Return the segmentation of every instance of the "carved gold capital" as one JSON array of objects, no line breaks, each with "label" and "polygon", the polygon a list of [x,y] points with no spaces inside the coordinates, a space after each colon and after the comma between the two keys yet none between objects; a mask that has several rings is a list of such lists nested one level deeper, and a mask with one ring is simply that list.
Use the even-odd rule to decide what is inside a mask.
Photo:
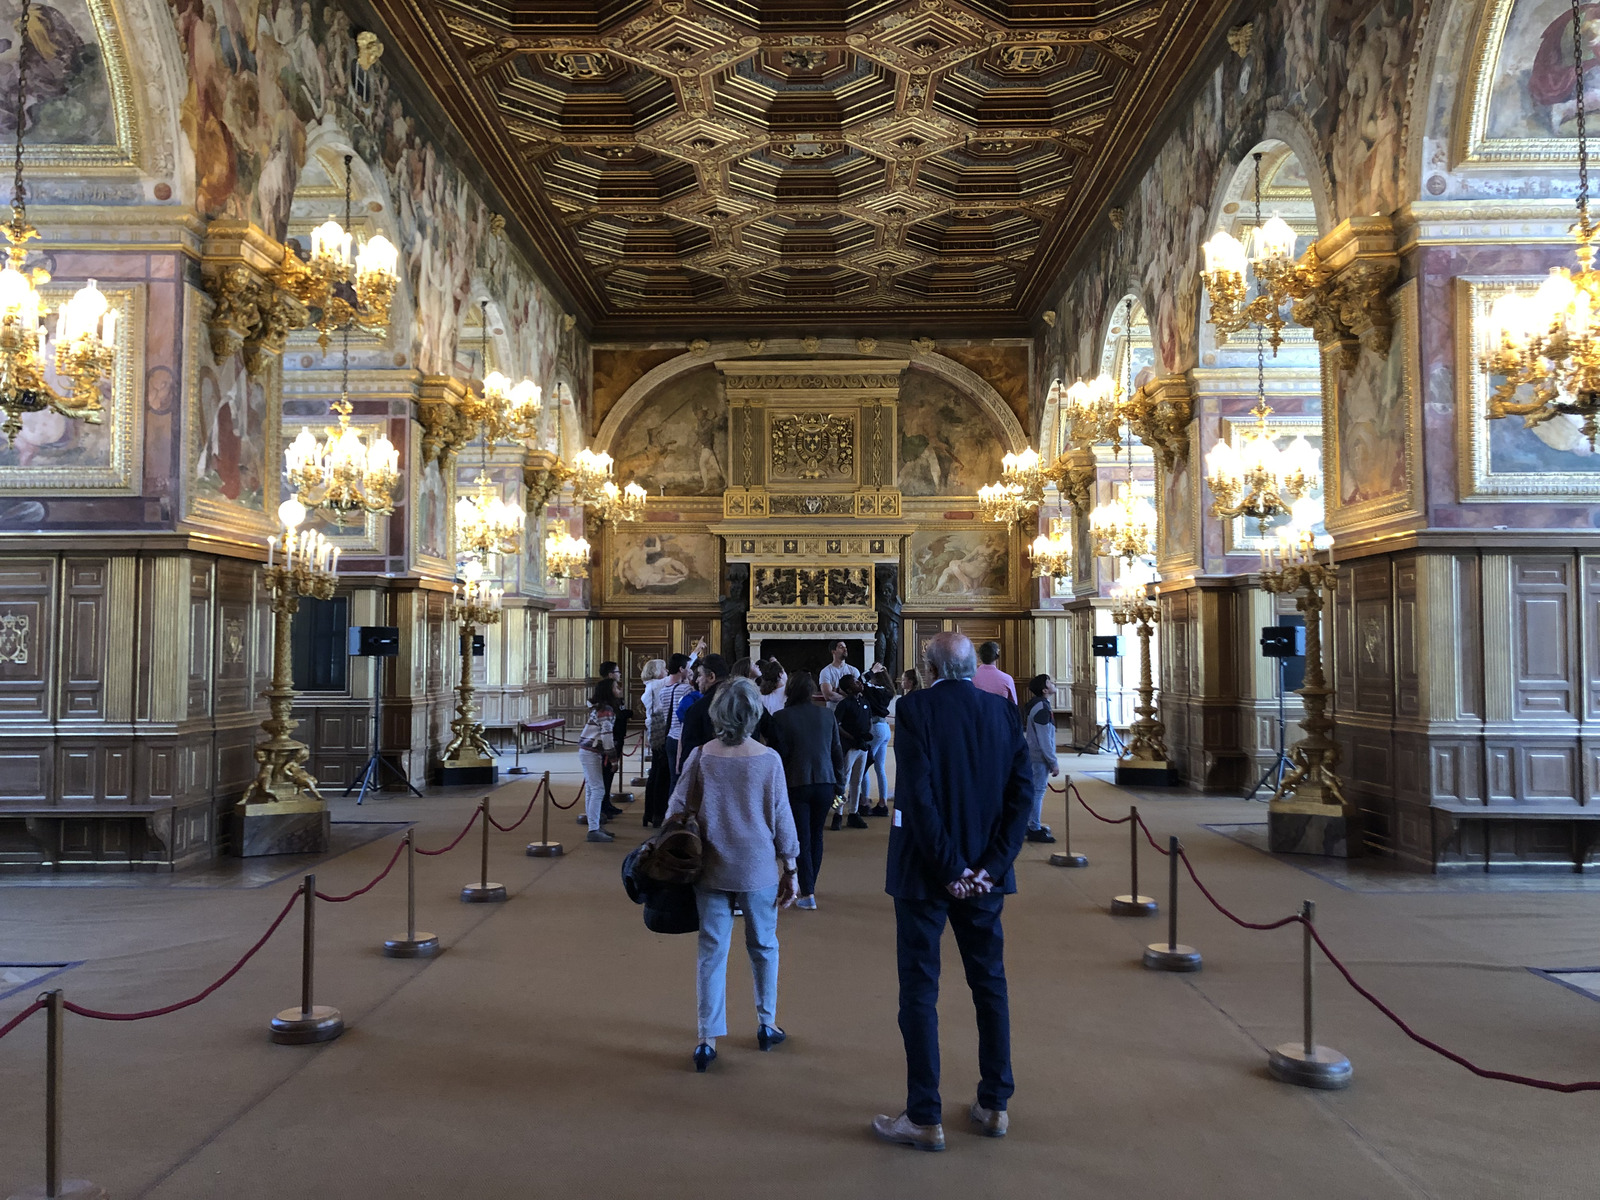
[{"label": "carved gold capital", "polygon": [[1391,342],[1393,324],[1389,297],[1401,270],[1391,218],[1374,216],[1349,218],[1309,247],[1298,266],[1313,281],[1292,307],[1294,321],[1311,329],[1320,345],[1338,344],[1344,366],[1353,368],[1363,345],[1386,358]]},{"label": "carved gold capital", "polygon": [[1096,466],[1093,449],[1079,447],[1068,451],[1059,456],[1045,471],[1046,476],[1055,483],[1058,488],[1078,512],[1087,512],[1091,506],[1096,476]]},{"label": "carved gold capital", "polygon": [[460,406],[467,394],[466,384],[449,376],[425,376],[420,383],[418,397],[418,419],[423,429],[422,446],[423,466],[436,460],[442,469],[448,467],[458,449],[472,437],[472,425],[461,415]]},{"label": "carved gold capital", "polygon": [[1170,471],[1178,458],[1187,455],[1189,444],[1188,428],[1193,417],[1193,399],[1189,379],[1184,374],[1157,379],[1139,388],[1127,402],[1126,411],[1129,424],[1144,443],[1151,447],[1164,470]]},{"label": "carved gold capital", "polygon": [[202,285],[215,304],[206,324],[214,357],[222,361],[242,351],[250,373],[259,374],[267,364],[268,356],[281,355],[289,332],[306,325],[309,314],[302,303],[274,283],[274,274],[285,255],[285,247],[253,224],[236,220],[215,220],[207,228],[201,263]]},{"label": "carved gold capital", "polygon": [[523,470],[523,479],[525,490],[525,509],[530,516],[537,517],[563,485],[568,477],[565,465],[555,452],[544,449],[531,449],[526,452]]}]

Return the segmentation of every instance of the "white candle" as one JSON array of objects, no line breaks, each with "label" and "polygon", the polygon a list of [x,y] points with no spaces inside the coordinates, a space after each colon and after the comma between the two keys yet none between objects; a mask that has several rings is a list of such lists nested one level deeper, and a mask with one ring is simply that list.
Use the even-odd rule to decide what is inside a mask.
[{"label": "white candle", "polygon": [[275,553],[277,540],[275,536],[269,536],[268,543],[269,551],[268,568],[274,567]]}]

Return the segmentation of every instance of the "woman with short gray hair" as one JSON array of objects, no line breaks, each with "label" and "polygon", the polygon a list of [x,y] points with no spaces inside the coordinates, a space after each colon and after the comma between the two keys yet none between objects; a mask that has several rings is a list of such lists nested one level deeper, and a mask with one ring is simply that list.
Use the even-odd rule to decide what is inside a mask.
[{"label": "woman with short gray hair", "polygon": [[697,986],[698,1042],[692,1058],[697,1071],[704,1072],[716,1056],[716,1039],[726,1035],[726,970],[735,908],[745,912],[745,940],[754,976],[758,1048],[765,1052],[787,1037],[776,1021],[779,952],[776,931],[778,908],[790,906],[797,897],[796,864],[799,846],[789,805],[782,761],[778,754],[750,737],[765,711],[758,690],[749,679],[732,678],[719,686],[708,711],[716,739],[691,752],[669,805],[668,818],[697,807],[703,847],[703,872],[695,887],[699,921]]}]

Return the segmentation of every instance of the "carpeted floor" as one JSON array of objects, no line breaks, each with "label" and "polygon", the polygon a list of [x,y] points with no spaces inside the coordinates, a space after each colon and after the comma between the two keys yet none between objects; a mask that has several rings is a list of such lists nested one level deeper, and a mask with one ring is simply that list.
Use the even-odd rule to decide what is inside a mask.
[{"label": "carpeted floor", "polygon": [[[491,876],[510,888],[509,904],[468,907],[456,897],[477,870],[477,833],[447,857],[419,860],[420,923],[447,946],[432,962],[388,961],[377,947],[403,930],[404,879],[399,871],[358,901],[319,908],[318,1000],[341,1008],[350,1030],[327,1047],[275,1047],[266,1036],[271,1015],[298,1002],[298,923],[294,918],[237,978],[195,1008],[133,1025],[68,1019],[66,1167],[117,1197],[348,1200],[424,1197],[702,1198],[1247,1197],[1590,1197],[1600,1193],[1599,1094],[1557,1095],[1481,1080],[1410,1042],[1325,967],[1320,969],[1319,1039],[1350,1055],[1356,1080],[1346,1093],[1313,1093],[1275,1083],[1264,1072],[1265,1049],[1299,1034],[1299,931],[1240,931],[1209,910],[1190,886],[1182,892],[1182,938],[1205,953],[1203,973],[1168,977],[1139,968],[1142,945],[1164,938],[1165,920],[1112,919],[1105,902],[1127,888],[1127,830],[1096,825],[1078,811],[1072,832],[1092,866],[1075,872],[1047,866],[1049,846],[1025,846],[1006,916],[1017,1085],[1009,1139],[983,1140],[965,1122],[977,1070],[971,1009],[949,939],[943,1001],[947,1153],[933,1156],[878,1144],[866,1130],[871,1114],[903,1107],[903,1062],[895,1020],[892,907],[881,891],[886,824],[829,835],[816,913],[783,913],[780,1019],[791,1039],[772,1054],[757,1053],[743,954],[729,966],[731,1036],[708,1075],[693,1074],[694,939],[650,935],[620,889],[618,862],[643,836],[630,810],[613,846],[588,845],[568,814],[551,826],[569,854],[554,861],[524,857],[538,820],[491,840]],[[1528,880],[1365,886],[1268,856],[1234,833],[1264,819],[1264,805],[1180,795],[1139,801],[1157,836],[1180,835],[1210,888],[1247,918],[1272,919],[1313,898],[1321,930],[1364,982],[1424,1032],[1492,1068],[1563,1079],[1600,1079],[1600,1009],[1592,998],[1526,969],[1600,966],[1600,885],[1541,888]],[[0,981],[73,963],[49,980],[83,1005],[134,1010],[186,996],[212,980],[258,936],[295,884],[222,864],[193,885],[128,887],[128,877],[65,878],[46,888],[0,878]],[[447,842],[471,813],[472,794],[336,804],[336,819],[379,823],[317,869],[323,891],[350,891],[383,867],[402,822],[417,821],[421,845]],[[0,1042],[0,1197],[42,1180],[42,1017]],[[1088,802],[1118,812],[1129,798],[1098,778],[1080,777]],[[519,814],[533,783],[524,778],[495,794],[502,822]],[[25,1006],[37,987],[1,983],[0,1023]],[[562,801],[577,788],[573,756],[547,755]],[[1166,899],[1163,865],[1146,852],[1141,889]],[[1060,829],[1061,799],[1052,795],[1046,817]]]}]

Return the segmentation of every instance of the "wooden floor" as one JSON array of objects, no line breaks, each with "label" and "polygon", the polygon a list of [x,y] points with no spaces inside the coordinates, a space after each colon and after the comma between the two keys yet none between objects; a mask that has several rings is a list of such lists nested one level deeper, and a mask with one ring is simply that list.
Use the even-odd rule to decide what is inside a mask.
[{"label": "wooden floor", "polygon": [[[1017,1085],[1009,1139],[980,1139],[964,1123],[977,1069],[970,1004],[949,944],[942,1010],[948,1152],[929,1156],[875,1143],[866,1128],[873,1113],[903,1108],[903,1062],[896,1025],[892,909],[882,890],[886,822],[829,835],[816,913],[783,913],[780,1020],[792,1036],[778,1051],[758,1054],[743,956],[730,964],[730,1036],[708,1075],[692,1073],[695,939],[650,935],[619,886],[619,860],[642,836],[633,813],[618,821],[616,845],[589,845],[566,814],[554,827],[570,854],[554,861],[523,856],[538,822],[492,838],[491,875],[512,893],[506,905],[463,906],[456,894],[477,872],[477,839],[419,866],[421,921],[448,949],[427,963],[384,960],[376,947],[403,929],[404,879],[397,873],[358,901],[320,908],[318,1000],[341,1008],[350,1031],[327,1047],[277,1047],[267,1041],[268,1018],[298,1001],[298,926],[293,920],[237,978],[199,1006],[142,1024],[68,1022],[67,1168],[125,1198],[670,1197],[1117,1197],[1450,1197],[1592,1197],[1600,1193],[1600,1095],[1556,1095],[1481,1080],[1413,1044],[1326,969],[1321,970],[1320,1037],[1352,1058],[1354,1086],[1332,1095],[1284,1087],[1265,1075],[1266,1047],[1296,1037],[1300,1012],[1299,933],[1238,931],[1184,890],[1182,937],[1206,955],[1200,975],[1162,976],[1139,968],[1142,946],[1163,936],[1166,922],[1110,918],[1105,902],[1127,888],[1127,829],[1095,825],[1078,812],[1073,834],[1092,866],[1069,872],[1045,864],[1051,847],[1026,846],[1006,913]],[[1495,1068],[1563,1079],[1600,1078],[1600,1004],[1527,968],[1600,966],[1600,884],[1569,878],[1431,881],[1372,869],[1272,858],[1251,845],[1264,805],[1180,795],[1139,801],[1157,836],[1180,835],[1216,894],[1251,919],[1277,918],[1313,898],[1324,934],[1365,982],[1426,1033]],[[0,880],[0,963],[76,963],[49,981],[80,1003],[125,1010],[163,1003],[200,989],[250,944],[292,892],[296,863],[275,883],[258,863],[163,879]],[[468,819],[475,796],[459,794],[336,806],[346,851],[319,868],[319,887],[342,893],[365,882],[387,862],[402,823],[417,820],[421,845],[441,845]],[[42,1181],[42,1019],[0,1042],[0,1197]],[[578,779],[570,753],[532,758],[557,770],[557,796],[569,799]],[[522,779],[496,794],[502,822],[519,814],[532,784]],[[1117,812],[1129,797],[1085,775],[1085,798]],[[30,983],[0,1002],[2,1024],[40,988]],[[1142,887],[1164,895],[1165,875],[1149,852]],[[1060,799],[1046,813],[1060,831]]]}]

